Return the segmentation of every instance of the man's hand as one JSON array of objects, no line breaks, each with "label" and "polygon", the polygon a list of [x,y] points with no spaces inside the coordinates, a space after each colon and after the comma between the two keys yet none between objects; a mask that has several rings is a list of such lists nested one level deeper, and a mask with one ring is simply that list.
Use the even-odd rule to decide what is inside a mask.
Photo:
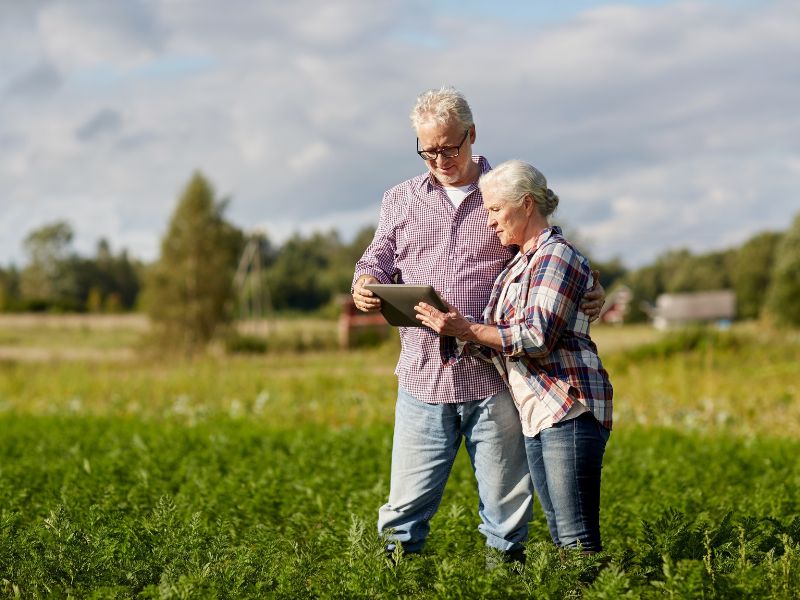
[{"label": "man's hand", "polygon": [[592,274],[594,283],[593,287],[584,294],[581,304],[581,311],[586,314],[590,322],[592,322],[598,319],[605,300],[605,291],[599,281],[600,272],[596,270],[592,270]]},{"label": "man's hand", "polygon": [[375,312],[380,310],[381,302],[379,298],[375,297],[372,291],[362,288],[366,284],[377,284],[381,282],[372,275],[361,275],[354,286],[353,297],[354,303],[357,309],[363,312]]}]

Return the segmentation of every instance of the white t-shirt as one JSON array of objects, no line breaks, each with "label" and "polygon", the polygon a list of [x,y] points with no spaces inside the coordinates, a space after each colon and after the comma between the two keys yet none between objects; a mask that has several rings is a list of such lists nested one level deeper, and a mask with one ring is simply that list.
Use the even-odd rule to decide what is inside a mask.
[{"label": "white t-shirt", "polygon": [[445,185],[444,189],[455,208],[458,208],[468,193],[470,186],[451,187]]}]

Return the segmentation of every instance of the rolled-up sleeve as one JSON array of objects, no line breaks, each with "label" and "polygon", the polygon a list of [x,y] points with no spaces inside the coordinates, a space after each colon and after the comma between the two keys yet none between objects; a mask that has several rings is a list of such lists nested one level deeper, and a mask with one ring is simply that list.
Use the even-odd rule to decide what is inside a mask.
[{"label": "rolled-up sleeve", "polygon": [[534,270],[527,296],[524,317],[520,322],[512,324],[499,324],[498,328],[502,344],[502,354],[508,356],[527,356],[537,358],[550,354],[558,343],[561,334],[574,316],[584,292],[588,279],[588,271],[577,254],[568,244],[554,243],[547,246],[548,250],[530,267]]}]

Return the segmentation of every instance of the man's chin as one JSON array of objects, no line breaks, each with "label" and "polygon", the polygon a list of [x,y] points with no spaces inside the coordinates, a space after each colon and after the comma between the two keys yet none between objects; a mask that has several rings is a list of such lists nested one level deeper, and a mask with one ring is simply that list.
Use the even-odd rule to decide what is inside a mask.
[{"label": "man's chin", "polygon": [[439,182],[443,184],[453,185],[459,179],[458,174],[454,172],[447,173],[443,173],[436,171],[438,172],[434,172],[434,175]]}]

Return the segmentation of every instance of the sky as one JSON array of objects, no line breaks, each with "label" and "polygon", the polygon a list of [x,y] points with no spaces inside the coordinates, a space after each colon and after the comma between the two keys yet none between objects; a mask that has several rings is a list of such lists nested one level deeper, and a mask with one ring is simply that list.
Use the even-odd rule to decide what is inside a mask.
[{"label": "sky", "polygon": [[219,198],[230,198],[226,218],[246,231],[264,231],[276,245],[292,234],[335,229],[346,239],[377,220],[382,191],[424,171],[408,116],[418,93],[450,84],[465,93],[475,117],[477,138],[473,149],[494,164],[516,157],[537,165],[561,200],[557,219],[582,240],[596,261],[618,258],[629,267],[643,266],[668,249],[687,248],[696,253],[736,246],[762,230],[784,230],[800,210],[800,5],[796,0],[604,1],[539,1],[295,0],[291,2],[175,0],[1,0],[0,23],[0,266],[26,264],[23,240],[34,229],[62,219],[75,231],[74,251],[92,257],[101,238],[143,260],[155,260],[171,214],[186,183],[198,169],[210,180]]}]

